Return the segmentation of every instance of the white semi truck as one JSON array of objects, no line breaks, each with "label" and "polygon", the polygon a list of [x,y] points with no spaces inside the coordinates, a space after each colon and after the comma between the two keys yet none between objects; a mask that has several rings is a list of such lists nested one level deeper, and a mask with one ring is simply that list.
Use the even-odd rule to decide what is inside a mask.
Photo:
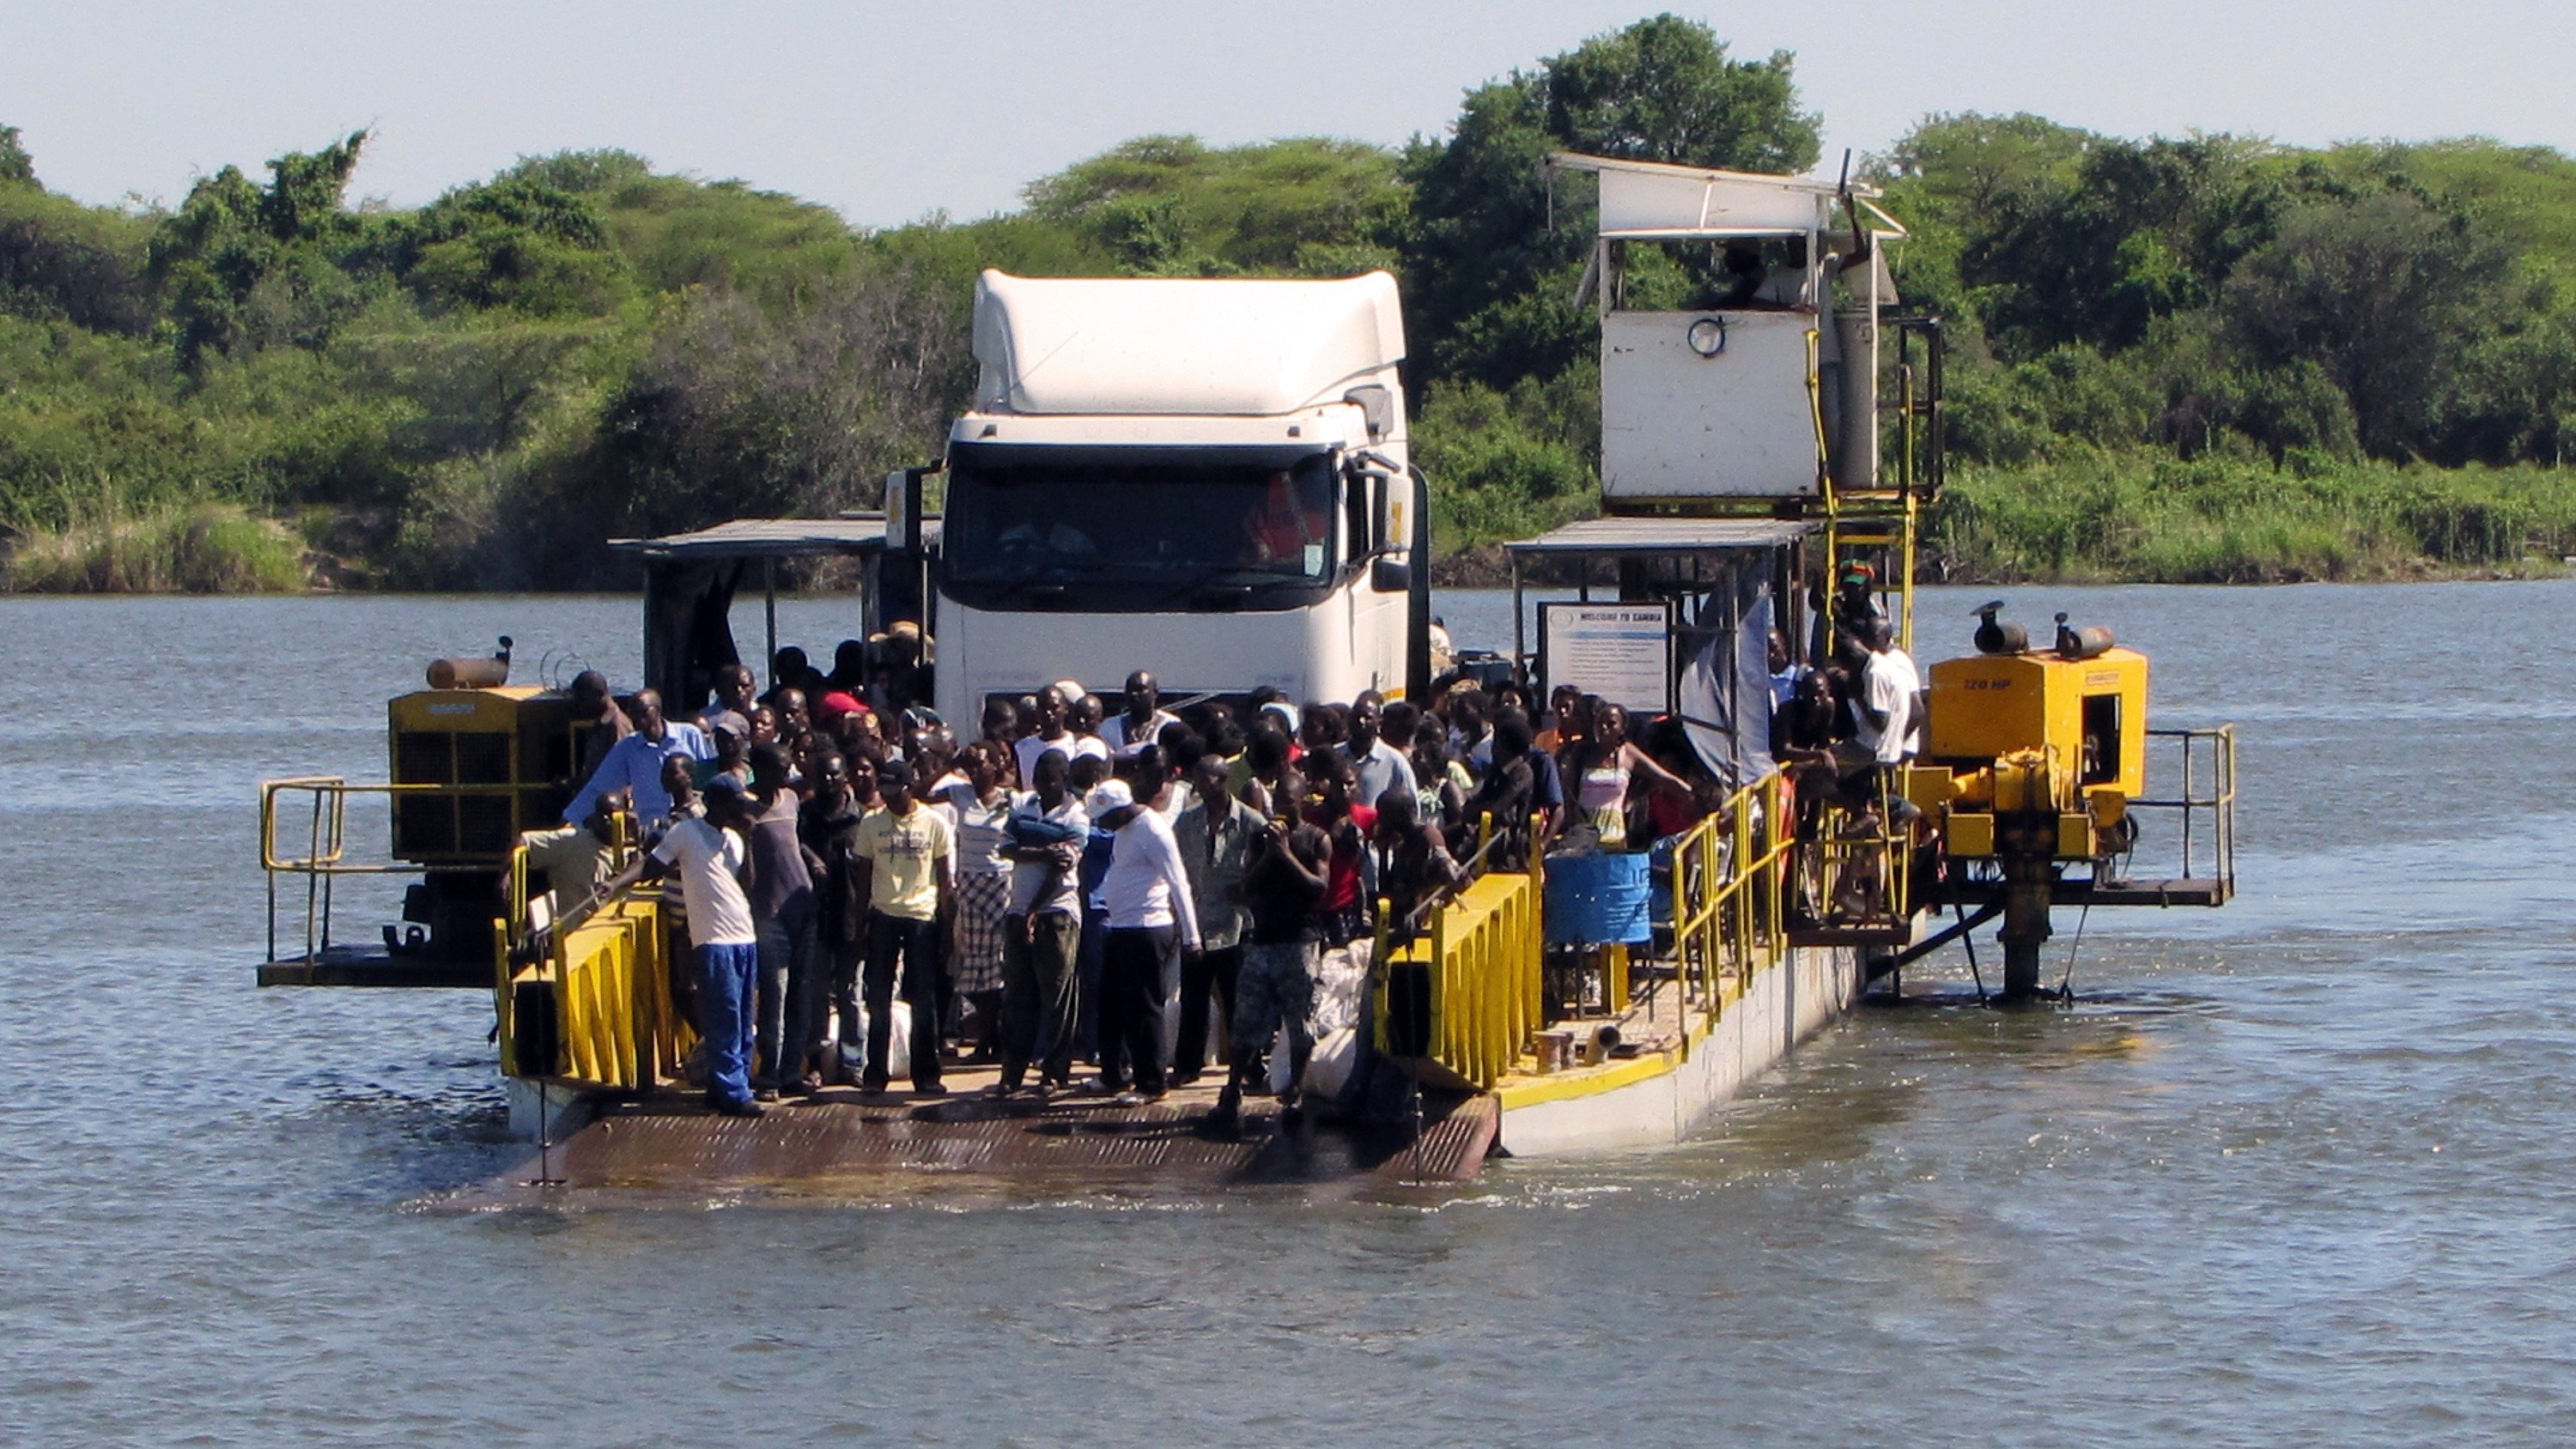
[{"label": "white semi truck", "polygon": [[[1111,696],[1132,670],[1154,672],[1167,697],[1236,696],[1270,685],[1297,699],[1346,700],[1371,687],[1393,694],[1427,685],[1427,524],[1422,478],[1409,466],[1399,365],[1405,352],[1395,281],[1383,271],[1341,280],[1197,279],[1030,279],[986,270],[978,281],[973,330],[978,386],[948,440],[932,621],[941,714],[969,729],[989,697],[1028,695],[1061,678]],[[894,491],[922,492],[918,472]],[[900,531],[903,499],[889,499]]]}]

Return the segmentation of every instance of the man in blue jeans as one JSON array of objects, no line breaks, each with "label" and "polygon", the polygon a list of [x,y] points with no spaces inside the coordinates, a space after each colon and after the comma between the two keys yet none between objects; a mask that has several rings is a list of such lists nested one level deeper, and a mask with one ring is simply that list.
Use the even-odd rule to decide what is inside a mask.
[{"label": "man in blue jeans", "polygon": [[753,1048],[758,950],[750,904],[740,879],[747,857],[741,832],[751,824],[740,781],[720,774],[703,791],[704,817],[677,819],[656,847],[607,886],[609,894],[641,879],[655,879],[676,870],[680,877],[697,971],[698,1025],[707,1047],[707,1106],[729,1116],[760,1117],[765,1110],[753,1100],[750,1073]]}]

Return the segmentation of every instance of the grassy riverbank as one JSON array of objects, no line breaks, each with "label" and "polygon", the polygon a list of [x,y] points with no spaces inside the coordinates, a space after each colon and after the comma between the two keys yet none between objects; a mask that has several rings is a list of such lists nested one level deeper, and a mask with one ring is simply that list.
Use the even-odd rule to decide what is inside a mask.
[{"label": "grassy riverbank", "polygon": [[82,518],[65,529],[28,532],[15,540],[6,558],[5,585],[12,592],[87,593],[268,593],[301,590],[308,582],[298,543],[281,524],[255,516],[235,504],[204,503],[131,514],[106,512]]},{"label": "grassy riverbank", "polygon": [[2103,456],[2009,469],[1964,468],[1925,523],[1927,575],[1957,581],[2236,583],[2511,575],[2562,571],[2561,559],[2576,552],[2576,471],[2533,466],[2455,469],[2343,462],[2285,466],[2134,456]]}]

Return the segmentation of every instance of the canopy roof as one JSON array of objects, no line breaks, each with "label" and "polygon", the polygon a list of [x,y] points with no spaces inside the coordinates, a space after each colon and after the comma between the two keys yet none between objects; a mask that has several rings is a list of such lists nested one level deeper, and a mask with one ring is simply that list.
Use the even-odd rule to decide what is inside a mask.
[{"label": "canopy roof", "polygon": [[[885,548],[885,518],[880,513],[851,513],[828,519],[736,519],[703,529],[647,539],[610,539],[609,547],[650,558],[682,558],[703,559],[859,555],[880,552]],[[935,520],[924,520],[925,542],[936,538],[938,525]]]},{"label": "canopy roof", "polygon": [[1686,555],[1773,548],[1794,543],[1815,531],[1817,524],[1807,520],[1654,516],[1650,517],[1604,517],[1571,522],[1537,538],[1506,542],[1505,549],[1515,555],[1628,554]]}]

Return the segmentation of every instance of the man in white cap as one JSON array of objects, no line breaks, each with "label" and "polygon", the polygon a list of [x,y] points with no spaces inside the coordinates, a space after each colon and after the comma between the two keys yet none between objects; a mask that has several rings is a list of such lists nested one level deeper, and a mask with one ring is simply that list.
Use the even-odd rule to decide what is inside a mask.
[{"label": "man in white cap", "polygon": [[1180,952],[1200,949],[1200,935],[1185,867],[1169,823],[1159,812],[1138,804],[1126,781],[1111,778],[1094,789],[1085,803],[1092,822],[1115,833],[1112,857],[1099,889],[1107,914],[1099,1004],[1099,1092],[1119,1094],[1122,1105],[1160,1100],[1167,1093],[1162,1048],[1162,1019],[1167,978],[1177,973]]}]

